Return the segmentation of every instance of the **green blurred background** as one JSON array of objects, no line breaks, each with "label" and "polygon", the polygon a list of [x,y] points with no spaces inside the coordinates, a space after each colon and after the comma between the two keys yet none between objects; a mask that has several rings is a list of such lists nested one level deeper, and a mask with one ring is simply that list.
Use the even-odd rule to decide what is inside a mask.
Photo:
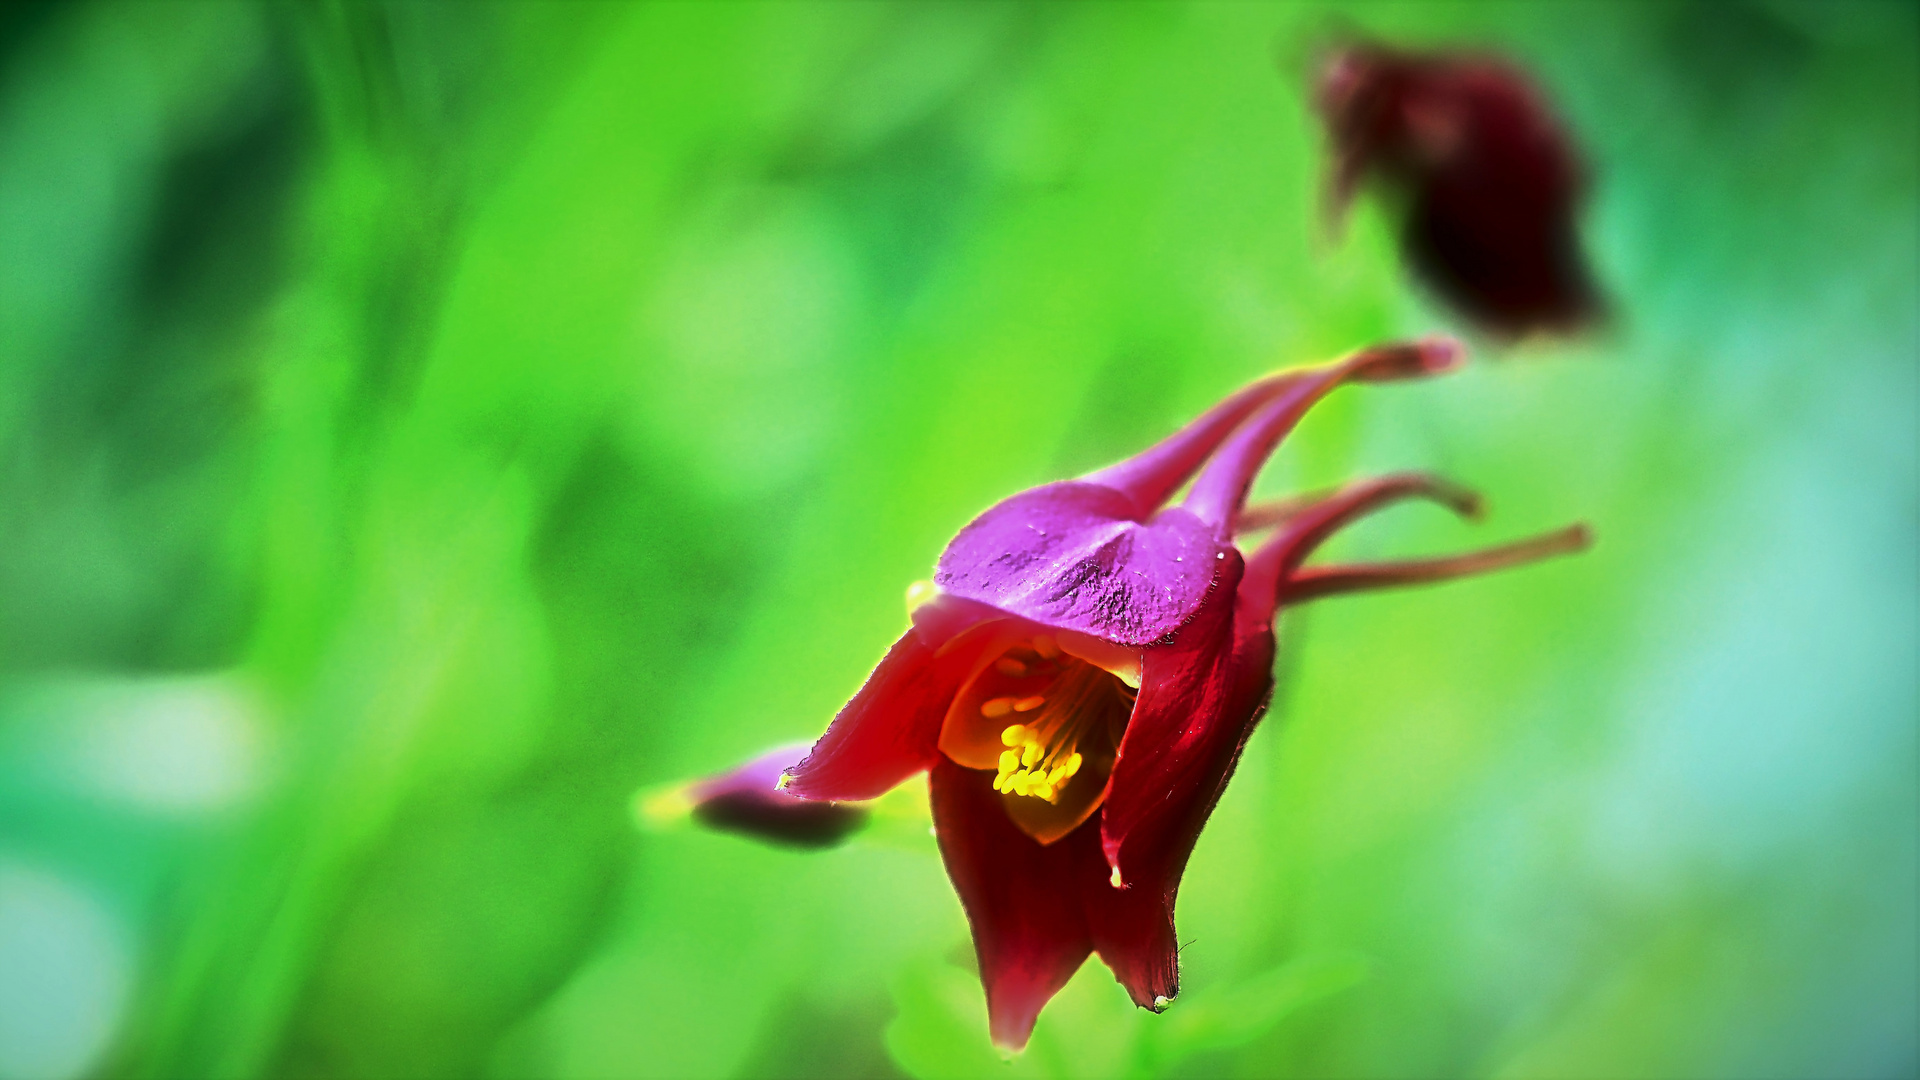
[{"label": "green blurred background", "polygon": [[[1920,21],[1909,3],[1727,3],[1680,4],[646,4],[11,4],[0,10],[0,1077],[1903,1076],[1916,1070],[1916,618]],[[1317,605],[1283,619],[1280,693],[1195,856],[1180,907],[1186,994],[1164,1017],[1146,1015],[1092,962],[1043,1015],[1032,1049],[1009,1065],[990,1050],[964,922],[910,789],[862,839],[823,855],[776,850],[635,813],[635,796],[817,733],[903,626],[902,592],[970,516],[1004,494],[1123,456],[1261,371],[1451,324],[1402,279],[1387,222],[1371,204],[1335,239],[1317,214],[1324,150],[1302,94],[1314,45],[1357,28],[1401,44],[1488,44],[1536,71],[1598,168],[1586,235],[1622,318],[1600,341],[1489,359],[1439,383],[1347,390],[1312,417],[1261,483],[1273,492],[1396,468],[1432,467],[1490,493],[1493,517],[1476,528],[1407,508],[1352,533],[1348,557],[1452,550],[1586,518],[1601,538],[1588,556],[1460,585]]]}]

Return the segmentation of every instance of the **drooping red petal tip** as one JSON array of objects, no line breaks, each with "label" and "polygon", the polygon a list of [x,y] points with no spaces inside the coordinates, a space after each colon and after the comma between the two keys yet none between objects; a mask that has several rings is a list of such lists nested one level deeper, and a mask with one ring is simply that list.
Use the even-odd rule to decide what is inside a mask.
[{"label": "drooping red petal tip", "polygon": [[988,774],[942,759],[929,773],[930,808],[942,858],[969,921],[988,1007],[990,1036],[996,1046],[1011,1054],[1026,1046],[1038,1014],[1049,1000],[1065,986],[1092,950],[1093,944],[1076,887],[1073,839],[1045,847],[1021,832],[1006,813]]}]

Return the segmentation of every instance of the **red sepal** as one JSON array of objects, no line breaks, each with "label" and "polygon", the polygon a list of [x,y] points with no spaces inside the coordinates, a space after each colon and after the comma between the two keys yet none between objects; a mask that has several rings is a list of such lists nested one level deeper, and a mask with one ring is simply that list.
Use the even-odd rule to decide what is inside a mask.
[{"label": "red sepal", "polygon": [[1009,818],[992,786],[992,774],[962,767],[942,757],[930,773],[930,802],[935,832],[947,871],[970,923],[988,1006],[991,1035],[996,1045],[1013,1052],[1025,1047],[1040,1009],[1066,984],[1093,948],[1075,879],[1095,870],[1086,855],[1092,849],[1092,822],[1054,845],[1043,846],[1021,832]]},{"label": "red sepal", "polygon": [[1185,854],[1171,870],[1165,865],[1146,866],[1145,857],[1130,859],[1131,886],[1114,889],[1096,823],[1092,821],[1062,843],[1073,846],[1075,857],[1084,868],[1077,876],[1080,898],[1095,949],[1137,1006],[1159,1012],[1179,993],[1178,948],[1175,936],[1174,905]]},{"label": "red sepal", "polygon": [[[1142,685],[1115,764],[1102,814],[1102,846],[1109,866],[1121,870],[1122,881],[1131,881],[1132,867],[1121,857],[1130,834],[1177,803],[1184,804],[1195,791],[1211,792],[1255,706],[1241,700],[1242,662],[1235,649],[1234,612],[1237,590],[1244,568],[1238,552],[1230,549],[1220,561],[1215,586],[1191,623],[1181,629],[1170,643],[1147,650],[1143,656]],[[1256,675],[1263,695],[1271,672],[1263,667]]]},{"label": "red sepal", "polygon": [[910,628],[891,648],[853,699],[844,707],[804,760],[790,770],[786,793],[804,799],[856,801],[876,798],[917,772],[929,768],[939,756],[937,745],[942,721],[952,698],[976,669],[993,635],[967,631],[947,641],[940,651],[927,644],[916,630]]}]

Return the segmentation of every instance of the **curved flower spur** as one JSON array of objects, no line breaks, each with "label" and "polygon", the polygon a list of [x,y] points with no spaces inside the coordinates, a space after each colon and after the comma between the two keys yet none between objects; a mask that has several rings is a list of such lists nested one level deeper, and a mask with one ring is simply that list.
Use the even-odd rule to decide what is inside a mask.
[{"label": "curved flower spur", "polygon": [[[1436,375],[1457,365],[1460,348],[1447,339],[1369,348],[1333,364],[1275,374],[1249,385],[1150,450],[1080,479],[1049,484],[1013,496],[977,517],[948,545],[931,586],[916,586],[911,626],[785,782],[787,794],[814,800],[871,800],[921,770],[930,770],[931,813],[943,860],[971,924],[995,1042],[1010,1051],[1025,1046],[1040,1009],[1096,950],[1138,1005],[1159,1012],[1179,988],[1173,906],[1184,865],[1271,693],[1276,609],[1331,595],[1473,575],[1583,548],[1589,533],[1578,525],[1507,546],[1427,561],[1307,567],[1304,561],[1337,529],[1392,502],[1421,497],[1473,515],[1474,496],[1424,473],[1389,476],[1269,507],[1245,507],[1250,482],[1277,445],[1314,403],[1343,383],[1392,381]],[[1267,529],[1271,536],[1246,555],[1235,536]],[[1167,501],[1192,476],[1194,483],[1178,505]]]}]

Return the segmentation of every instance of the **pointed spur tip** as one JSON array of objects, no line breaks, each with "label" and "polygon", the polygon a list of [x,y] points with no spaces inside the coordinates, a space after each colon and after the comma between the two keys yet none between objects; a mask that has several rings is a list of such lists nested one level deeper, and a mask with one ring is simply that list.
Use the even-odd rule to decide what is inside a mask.
[{"label": "pointed spur tip", "polygon": [[1487,501],[1480,492],[1450,481],[1435,478],[1430,481],[1429,490],[1432,498],[1466,520],[1478,523],[1487,516]]},{"label": "pointed spur tip", "polygon": [[1528,553],[1523,561],[1583,553],[1594,545],[1596,536],[1592,527],[1585,521],[1573,523],[1556,530],[1510,545],[1514,551]]},{"label": "pointed spur tip", "polygon": [[1418,340],[1391,343],[1360,350],[1352,359],[1351,378],[1360,381],[1382,382],[1426,377],[1446,373],[1461,367],[1465,362],[1467,350],[1459,340],[1445,335],[1432,335]]},{"label": "pointed spur tip", "polygon": [[1412,353],[1411,365],[1417,375],[1434,375],[1449,372],[1464,365],[1467,358],[1467,348],[1459,339],[1446,335],[1430,335],[1402,346]]},{"label": "pointed spur tip", "polygon": [[1466,347],[1457,339],[1444,335],[1435,335],[1416,341],[1415,346],[1421,355],[1425,372],[1436,374],[1451,370],[1464,364],[1467,357]]}]

